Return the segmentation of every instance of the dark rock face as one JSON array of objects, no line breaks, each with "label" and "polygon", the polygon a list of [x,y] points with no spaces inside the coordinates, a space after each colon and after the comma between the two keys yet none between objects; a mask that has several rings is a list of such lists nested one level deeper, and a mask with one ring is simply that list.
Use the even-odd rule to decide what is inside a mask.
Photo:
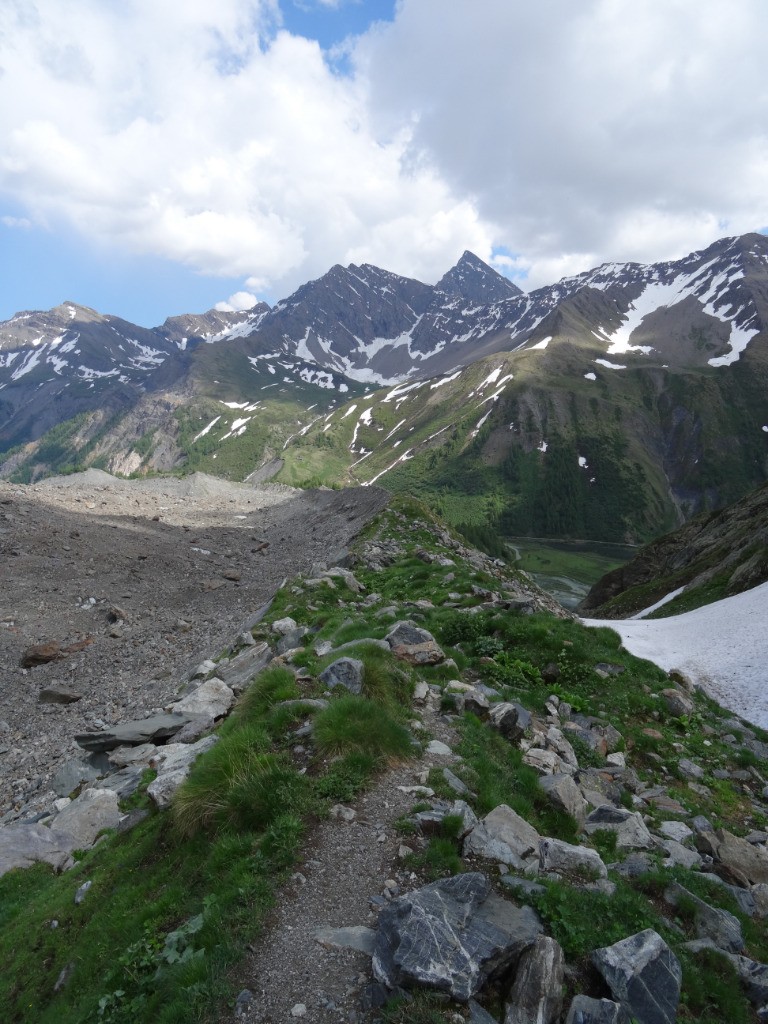
[{"label": "dark rock face", "polygon": [[489,880],[481,873],[466,873],[433,883],[396,900],[382,911],[373,963],[374,976],[390,988],[421,985],[447,992],[455,999],[465,1002],[475,994],[489,978],[502,973],[512,966],[543,930],[537,914],[529,907],[520,908],[492,894]]},{"label": "dark rock face", "polygon": [[444,275],[436,285],[436,290],[449,295],[456,295],[476,303],[483,304],[499,301],[523,294],[521,290],[508,279],[495,271],[471,252],[465,251],[455,266]]},{"label": "dark rock face", "polygon": [[595,950],[592,954],[592,961],[606,981],[614,997],[638,1024],[675,1024],[683,970],[677,958],[658,933],[650,928],[612,945]]}]

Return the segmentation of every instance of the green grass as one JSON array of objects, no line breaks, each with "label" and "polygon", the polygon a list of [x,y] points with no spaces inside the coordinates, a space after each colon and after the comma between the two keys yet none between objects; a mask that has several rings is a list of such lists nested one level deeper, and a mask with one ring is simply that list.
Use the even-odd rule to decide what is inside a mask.
[{"label": "green grass", "polygon": [[[527,572],[566,577],[588,585],[595,583],[607,573],[622,564],[626,559],[603,554],[598,550],[579,550],[561,545],[555,546],[524,538],[511,538],[509,544],[519,550],[520,558],[514,562],[515,567]],[[514,551],[508,550],[508,557],[514,557]]]},{"label": "green grass", "polygon": [[364,697],[347,695],[333,700],[328,708],[318,713],[315,719],[313,739],[322,753],[330,755],[342,754],[354,751],[368,753],[378,758],[401,759],[410,756],[413,752],[410,735],[407,729],[389,715],[385,709]]}]

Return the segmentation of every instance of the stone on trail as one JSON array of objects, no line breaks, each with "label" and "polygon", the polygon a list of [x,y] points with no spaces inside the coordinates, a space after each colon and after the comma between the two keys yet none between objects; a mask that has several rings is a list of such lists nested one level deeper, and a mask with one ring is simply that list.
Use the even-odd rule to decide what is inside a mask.
[{"label": "stone on trail", "polygon": [[333,949],[350,949],[365,953],[369,955],[373,955],[376,939],[376,930],[363,926],[352,926],[336,928],[325,926],[318,928],[315,932],[315,939],[322,946]]},{"label": "stone on trail", "polygon": [[29,668],[38,666],[66,657],[61,644],[57,641],[51,641],[31,646],[24,651],[21,660],[21,668]]},{"label": "stone on trail", "polygon": [[395,657],[415,665],[436,664],[443,661],[445,656],[432,634],[408,621],[398,621],[385,637]]},{"label": "stone on trail", "polygon": [[672,1024],[676,1021],[682,975],[681,966],[677,958],[658,933],[651,929],[647,929],[612,945],[594,950],[591,957],[593,963],[605,980],[614,997],[638,1024]]},{"label": "stone on trail", "polygon": [[432,883],[396,899],[381,911],[373,964],[374,977],[391,989],[401,986],[419,985],[447,992],[453,998],[466,1003],[488,979],[506,972],[534,942],[543,929],[537,914],[530,907],[517,907],[492,893],[489,880],[481,873],[466,873]]},{"label": "stone on trail", "polygon": [[517,970],[514,984],[507,1000],[504,1024],[551,1024],[559,1018],[562,1007],[562,992],[565,962],[562,948],[553,938],[543,935],[538,935],[533,946],[522,954]]},{"label": "stone on trail", "polygon": [[359,695],[362,691],[364,675],[364,663],[358,659],[343,657],[330,664],[319,676],[319,680],[327,689],[332,689],[338,686],[344,686],[351,694]]}]

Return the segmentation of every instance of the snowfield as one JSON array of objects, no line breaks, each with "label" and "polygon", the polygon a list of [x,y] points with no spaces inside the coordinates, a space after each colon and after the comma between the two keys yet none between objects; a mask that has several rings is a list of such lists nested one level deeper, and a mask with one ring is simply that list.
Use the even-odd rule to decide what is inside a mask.
[{"label": "snowfield", "polygon": [[762,728],[768,728],[768,581],[751,590],[680,615],[658,620],[629,619],[625,620],[582,620],[586,626],[603,626],[613,629],[621,636],[624,647],[634,655],[651,661],[666,671],[678,669],[722,705]]}]

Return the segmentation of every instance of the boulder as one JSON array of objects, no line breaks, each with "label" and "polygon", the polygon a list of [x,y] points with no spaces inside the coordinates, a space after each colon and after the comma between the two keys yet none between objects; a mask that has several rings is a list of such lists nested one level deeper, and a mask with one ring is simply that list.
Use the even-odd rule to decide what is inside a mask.
[{"label": "boulder", "polygon": [[659,826],[659,830],[665,838],[672,839],[679,843],[683,843],[693,835],[693,830],[683,822],[674,820],[662,821]]},{"label": "boulder", "polygon": [[271,626],[272,632],[280,636],[286,635],[296,630],[298,625],[294,619],[286,616],[273,622]]},{"label": "boulder", "polygon": [[630,1024],[630,1020],[625,1010],[619,1004],[607,999],[595,999],[582,995],[576,995],[572,1001],[564,1024]]},{"label": "boulder", "polygon": [[740,923],[734,915],[725,910],[711,906],[677,882],[673,882],[664,893],[665,901],[676,907],[682,898],[688,906],[693,908],[693,923],[698,938],[711,940],[719,949],[729,953],[740,953],[745,947]]},{"label": "boulder", "polygon": [[741,983],[749,1000],[757,1007],[762,1007],[768,1005],[768,965],[750,959],[744,956],[736,955],[730,955],[728,958],[735,967]]},{"label": "boulder", "polygon": [[501,702],[491,706],[489,713],[489,722],[491,726],[502,734],[506,739],[515,744],[522,739],[531,727],[532,719],[530,712],[520,705],[512,702]]},{"label": "boulder", "polygon": [[605,865],[597,851],[577,845],[572,845],[560,840],[552,838],[541,838],[539,842],[539,867],[542,872],[555,872],[567,875],[574,875],[588,878],[593,876],[599,878],[607,878],[607,870]]},{"label": "boulder", "polygon": [[10,824],[0,829],[0,876],[16,868],[26,868],[37,862],[49,863],[56,871],[61,871],[71,863],[71,852],[80,845],[71,834],[57,828],[48,828],[39,823]]},{"label": "boulder", "polygon": [[165,740],[171,737],[177,732],[190,720],[190,716],[177,713],[155,715],[145,719],[121,723],[108,730],[76,735],[74,740],[83,748],[90,751],[108,751],[120,746],[127,745],[132,746]]},{"label": "boulder", "polygon": [[49,663],[49,662],[60,659],[66,656],[61,644],[57,641],[50,641],[39,644],[30,646],[23,653],[20,664],[24,668],[30,668]]},{"label": "boulder", "polygon": [[444,660],[444,653],[430,633],[408,621],[398,621],[385,637],[395,657],[414,665],[436,664]]},{"label": "boulder", "polygon": [[756,846],[724,829],[719,829],[715,831],[703,833],[698,836],[696,844],[699,852],[710,855],[718,862],[716,870],[725,880],[745,888],[751,884],[768,883],[768,852],[764,847]]},{"label": "boulder", "polygon": [[599,830],[609,830],[616,834],[616,845],[619,850],[649,849],[655,846],[655,842],[647,828],[639,812],[632,812],[622,807],[616,807],[610,804],[602,804],[589,814],[584,825],[584,830],[589,836]]},{"label": "boulder", "polygon": [[379,929],[372,963],[375,978],[391,989],[402,986],[420,985],[447,992],[454,999],[466,1003],[487,980],[507,972],[543,931],[539,918],[531,908],[515,906],[492,893],[489,880],[481,873],[466,873],[432,883],[395,900],[382,910],[379,917]]},{"label": "boulder", "polygon": [[218,735],[209,735],[192,744],[169,744],[159,750],[156,761],[158,776],[147,788],[147,793],[161,811],[169,807],[175,793],[188,776],[191,767],[197,757],[211,748],[218,740]]},{"label": "boulder", "polygon": [[562,949],[554,939],[544,935],[538,935],[533,946],[523,953],[518,966],[514,984],[507,1000],[504,1024],[551,1024],[559,1018],[562,1007],[562,990],[564,979],[564,957]]},{"label": "boulder", "polygon": [[679,717],[690,716],[694,710],[694,705],[692,700],[680,691],[674,688],[667,688],[662,691],[661,695],[668,711],[673,717]]},{"label": "boulder", "polygon": [[527,751],[523,756],[523,763],[535,769],[543,774],[562,774],[569,773],[569,766],[552,750],[533,747]]},{"label": "boulder", "polygon": [[202,683],[192,692],[170,706],[171,711],[188,717],[195,716],[217,719],[222,717],[228,713],[235,699],[232,689],[216,676]]},{"label": "boulder", "polygon": [[672,1024],[676,1021],[682,975],[681,966],[677,958],[658,933],[651,929],[647,929],[612,945],[594,950],[591,956],[592,962],[605,980],[614,998],[638,1024]]},{"label": "boulder", "polygon": [[53,819],[56,830],[68,833],[74,837],[77,848],[87,848],[92,845],[101,831],[108,828],[116,828],[122,815],[118,805],[117,795],[110,789],[86,789]]},{"label": "boulder", "polygon": [[465,839],[462,852],[465,857],[471,855],[513,866],[517,871],[525,868],[525,858],[530,858],[539,848],[539,835],[535,828],[508,806],[503,804],[497,806],[476,825]]},{"label": "boulder", "polygon": [[320,681],[327,689],[332,689],[338,686],[344,686],[350,693],[358,695],[362,692],[365,665],[360,660],[346,657],[342,657],[331,664],[318,676]]},{"label": "boulder", "polygon": [[564,811],[576,820],[577,824],[581,827],[585,821],[588,805],[583,795],[571,776],[564,773],[558,773],[551,775],[543,776],[538,779],[539,786],[547,795],[551,803],[556,807]]},{"label": "boulder", "polygon": [[262,641],[250,646],[246,647],[227,663],[218,666],[217,673],[220,679],[238,696],[258,673],[269,664],[273,657],[272,652],[268,644]]},{"label": "boulder", "polygon": [[662,848],[666,851],[668,859],[667,866],[681,866],[693,870],[699,868],[702,863],[702,858],[696,851],[689,848],[674,840],[668,839],[661,842]]},{"label": "boulder", "polygon": [[51,783],[51,788],[59,797],[67,797],[81,784],[95,781],[102,773],[94,766],[82,760],[73,759],[66,762],[55,774]]}]

